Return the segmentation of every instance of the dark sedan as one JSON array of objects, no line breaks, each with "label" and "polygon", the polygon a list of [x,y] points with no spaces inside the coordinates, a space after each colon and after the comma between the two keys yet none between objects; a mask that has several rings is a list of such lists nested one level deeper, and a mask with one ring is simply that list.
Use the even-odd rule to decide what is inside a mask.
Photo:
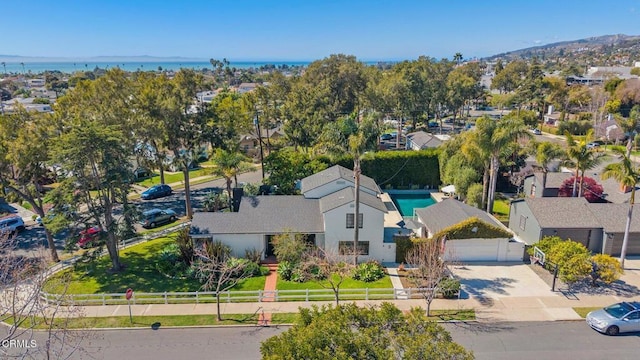
[{"label": "dark sedan", "polygon": [[169,185],[163,184],[158,184],[160,185],[155,185],[142,192],[141,197],[144,200],[146,200],[158,198],[171,195],[172,193],[172,189]]}]

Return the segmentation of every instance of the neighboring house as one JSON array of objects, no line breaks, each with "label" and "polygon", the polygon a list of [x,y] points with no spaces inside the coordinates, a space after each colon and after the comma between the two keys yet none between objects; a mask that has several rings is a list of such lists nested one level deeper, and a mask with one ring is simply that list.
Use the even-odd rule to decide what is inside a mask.
[{"label": "neighboring house", "polygon": [[217,91],[213,91],[209,90],[210,91],[197,92],[196,96],[199,102],[206,103],[211,103],[213,99],[217,94]]},{"label": "neighboring house", "polygon": [[595,137],[605,139],[608,141],[613,141],[618,142],[623,141],[626,136],[624,132],[619,126],[615,120],[611,116],[606,120],[601,122],[594,127]]},{"label": "neighboring house", "polygon": [[[445,243],[445,255],[448,259],[458,261],[522,261],[524,254],[524,244],[516,241],[510,237],[492,238],[448,239]],[[431,237],[443,230],[459,224],[471,218],[476,218],[482,223],[495,227],[506,229],[503,224],[491,215],[479,209],[454,199],[447,199],[425,208],[415,210],[417,220],[423,227],[418,235],[422,237]]]},{"label": "neighboring house", "polygon": [[423,131],[417,131],[406,135],[406,146],[405,144],[407,150],[421,150],[429,148],[435,148],[440,146],[443,142],[439,139],[433,135]]},{"label": "neighboring house", "polygon": [[524,177],[523,193],[527,197],[535,198],[548,197],[557,197],[562,183],[567,179],[571,178],[572,174],[565,172],[548,172],[545,186],[543,189],[543,173],[537,172]]},{"label": "neighboring house", "polygon": [[35,78],[37,79],[30,79],[27,81],[29,87],[44,87],[45,85],[45,79]]},{"label": "neighboring house", "polygon": [[238,85],[237,92],[241,94],[244,93],[249,92],[257,88],[258,84],[256,83],[240,83],[242,84]]},{"label": "neighboring house", "polygon": [[[620,256],[629,207],[628,204],[592,203],[587,206],[597,218],[603,227],[603,236],[602,253]],[[634,209],[631,224],[627,250],[627,255],[640,255],[640,205],[634,205]]]},{"label": "neighboring house", "polygon": [[561,113],[559,112],[552,112],[545,114],[543,117],[544,123],[553,126],[557,126],[561,118]]},{"label": "neighboring house", "polygon": [[559,198],[547,197],[549,198],[528,198],[511,201],[509,220],[509,228],[521,239],[529,245],[534,245],[542,238],[548,236],[557,236],[563,239],[570,239],[583,244],[590,250],[596,253],[603,253],[603,223],[609,221],[602,219],[615,215],[611,213],[601,212],[594,213],[594,209],[605,209],[592,206],[613,205],[617,204],[589,204],[584,197]]},{"label": "neighboring house", "polygon": [[265,257],[273,256],[272,236],[289,232],[305,234],[308,242],[328,251],[343,254],[353,249],[354,228],[359,225],[359,242],[361,254],[358,258],[363,261],[374,259],[381,261],[393,261],[395,257],[395,244],[384,242],[384,219],[387,209],[380,197],[380,190],[374,180],[361,174],[361,183],[359,215],[356,220],[354,212],[355,191],[352,171],[339,166],[335,166],[301,180],[302,195],[242,197],[237,213],[199,212],[194,214],[190,234],[195,241],[220,241],[231,247],[234,256],[244,256],[245,250],[255,248]]},{"label": "neighboring house", "polygon": [[[240,138],[239,147],[241,151],[250,156],[254,156],[259,154],[259,138],[256,131],[246,134],[241,135]],[[267,144],[278,139],[282,138],[285,134],[283,130],[281,125],[280,125],[272,129],[261,129],[261,136],[263,143],[263,149],[266,155],[269,151]]]}]

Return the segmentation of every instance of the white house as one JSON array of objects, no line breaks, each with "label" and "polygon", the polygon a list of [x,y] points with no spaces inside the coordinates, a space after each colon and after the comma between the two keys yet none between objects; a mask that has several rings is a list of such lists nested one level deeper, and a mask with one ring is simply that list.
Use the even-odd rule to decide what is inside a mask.
[{"label": "white house", "polygon": [[202,212],[194,213],[190,235],[195,240],[218,240],[231,247],[234,256],[244,256],[246,249],[257,249],[265,258],[273,255],[272,236],[289,232],[306,235],[306,241],[331,252],[345,253],[353,248],[355,226],[359,226],[360,260],[375,259],[381,261],[395,261],[395,243],[384,243],[384,217],[388,210],[380,196],[380,190],[374,180],[361,174],[361,182],[359,216],[354,215],[355,199],[355,188],[352,171],[339,166],[335,166],[301,180],[302,195],[242,197],[237,213]]}]

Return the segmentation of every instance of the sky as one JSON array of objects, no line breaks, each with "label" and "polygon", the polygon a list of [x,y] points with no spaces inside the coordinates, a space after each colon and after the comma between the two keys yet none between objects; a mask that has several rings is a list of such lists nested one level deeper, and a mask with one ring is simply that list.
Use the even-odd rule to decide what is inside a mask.
[{"label": "sky", "polygon": [[338,53],[353,55],[362,61],[414,59],[421,55],[437,58],[451,58],[459,51],[465,59],[488,56],[538,45],[610,34],[640,35],[640,0],[424,0],[420,1],[402,0],[298,0],[184,0],[180,1],[114,0],[30,0],[26,1],[2,1],[0,8],[0,55],[81,58],[97,56],[132,56],[185,57],[202,59],[257,60],[273,60],[306,61],[319,59]]}]

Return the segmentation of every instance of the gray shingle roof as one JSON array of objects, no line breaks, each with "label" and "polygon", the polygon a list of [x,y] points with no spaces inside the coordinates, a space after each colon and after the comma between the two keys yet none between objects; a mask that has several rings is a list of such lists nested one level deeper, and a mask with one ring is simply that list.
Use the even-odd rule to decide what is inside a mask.
[{"label": "gray shingle roof", "polygon": [[420,220],[432,233],[436,233],[443,229],[457,224],[471,217],[476,217],[487,223],[495,226],[499,224],[496,219],[484,211],[454,199],[446,199],[441,202],[437,203],[425,208],[415,209],[416,214]]},{"label": "gray shingle roof", "polygon": [[600,222],[589,209],[587,200],[583,197],[570,198],[564,197],[549,197],[545,198],[526,198],[525,201],[533,214],[542,228],[601,228]]},{"label": "gray shingle roof", "polygon": [[202,212],[194,213],[191,228],[191,235],[220,234],[279,233],[287,230],[304,233],[324,233],[324,227],[318,199],[307,199],[300,195],[282,196],[266,196],[244,197],[243,196],[238,213]]},{"label": "gray shingle roof", "polygon": [[[560,188],[564,181],[572,176],[572,174],[567,172],[548,172],[547,175],[546,189],[555,188]],[[537,172],[533,174],[536,178],[536,183],[541,185],[543,181],[543,173]]]},{"label": "gray shingle roof", "polygon": [[443,142],[439,139],[433,135],[423,131],[419,131],[411,133],[406,135],[407,139],[420,148],[420,149],[433,148],[440,146]]},{"label": "gray shingle roof", "polygon": [[[301,191],[303,194],[308,191],[312,190],[328,183],[341,179],[348,181],[353,184],[354,181],[353,176],[353,171],[338,165],[329,168],[315,174],[309,176],[301,180]],[[381,190],[373,179],[364,175],[360,175],[360,185],[378,193],[381,193]]]},{"label": "gray shingle roof", "polygon": [[[591,203],[587,205],[587,207],[599,221],[604,230],[609,233],[624,233],[627,219],[627,215],[629,208],[629,204],[597,203]],[[634,205],[630,230],[633,233],[640,233],[640,205]]]},{"label": "gray shingle roof", "polygon": [[[355,188],[348,187],[333,193],[325,196],[320,199],[320,211],[323,213],[349,203],[353,203],[355,200]],[[360,203],[381,211],[385,213],[387,212],[387,208],[381,199],[377,197],[362,191],[360,191],[360,198],[359,196]]]}]

